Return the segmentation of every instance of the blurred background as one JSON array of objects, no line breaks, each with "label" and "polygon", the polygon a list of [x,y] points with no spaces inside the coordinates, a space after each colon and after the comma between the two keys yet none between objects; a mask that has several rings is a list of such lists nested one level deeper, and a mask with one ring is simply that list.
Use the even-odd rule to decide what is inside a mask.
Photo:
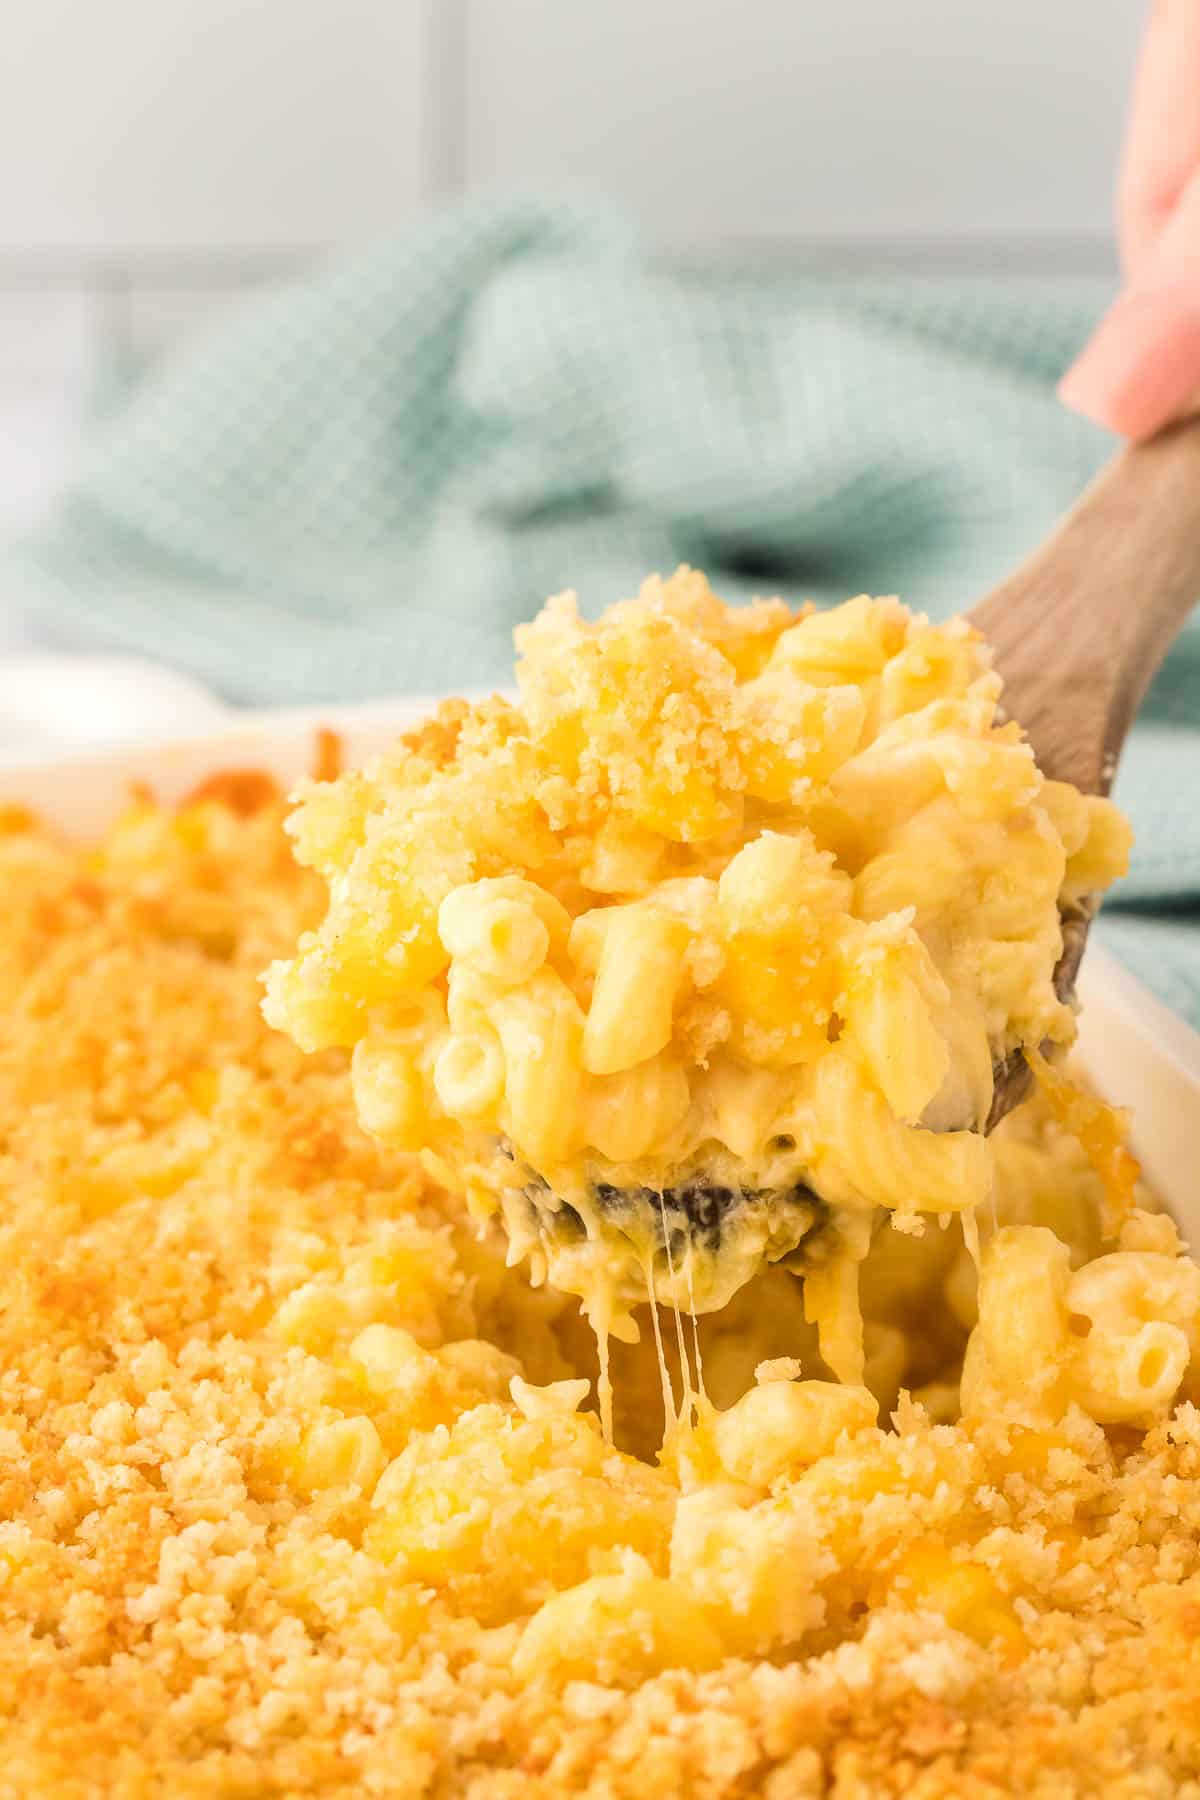
[{"label": "blurred background", "polygon": [[773,268],[798,262],[1004,279],[1109,292],[1114,274],[1110,224],[1112,173],[1143,7],[1135,0],[1007,0],[1002,8],[947,0],[754,0],[609,0],[593,5],[537,0],[74,0],[5,1],[0,129],[0,525],[31,520],[61,477],[88,409],[109,382],[173,350],[245,296],[336,250],[358,246],[454,196],[491,189],[602,194],[639,219],[655,252],[674,260],[738,259]]}]

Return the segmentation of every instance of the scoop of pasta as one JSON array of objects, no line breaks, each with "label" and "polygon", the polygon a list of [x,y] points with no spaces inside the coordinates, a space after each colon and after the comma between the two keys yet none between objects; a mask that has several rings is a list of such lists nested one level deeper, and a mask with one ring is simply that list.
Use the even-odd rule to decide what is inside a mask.
[{"label": "scoop of pasta", "polygon": [[328,916],[269,977],[268,1017],[307,1049],[349,1045],[362,1122],[389,1143],[418,1150],[484,1214],[498,1213],[534,1275],[583,1296],[598,1324],[620,1331],[629,1306],[650,1292],[696,1311],[717,1308],[765,1261],[805,1258],[815,1289],[838,1282],[839,1252],[860,1253],[881,1207],[903,1225],[924,1212],[971,1215],[990,1191],[989,1119],[996,1068],[1022,1046],[1069,1043],[1075,1022],[1053,979],[1063,948],[1062,916],[1104,888],[1126,865],[1128,829],[1111,804],[1042,778],[1016,724],[997,722],[1000,685],[983,642],[962,620],[935,627],[893,599],[856,598],[830,611],[794,613],[778,600],[728,608],[697,573],[684,568],[586,625],[566,594],[517,632],[519,702],[452,703],[364,771],[304,787],[291,826],[298,854],[329,881]]}]

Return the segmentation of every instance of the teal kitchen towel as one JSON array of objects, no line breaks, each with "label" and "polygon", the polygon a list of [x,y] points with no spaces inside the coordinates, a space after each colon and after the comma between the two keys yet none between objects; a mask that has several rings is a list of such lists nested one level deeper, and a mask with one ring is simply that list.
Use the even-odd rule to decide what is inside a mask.
[{"label": "teal kitchen towel", "polygon": [[[237,701],[277,703],[477,687],[505,680],[512,628],[554,590],[574,586],[589,613],[681,560],[704,568],[727,598],[768,592],[829,602],[863,590],[892,593],[939,618],[966,607],[1045,532],[1111,448],[1103,434],[1059,407],[1052,385],[1090,326],[1093,301],[1017,285],[667,271],[646,261],[625,224],[609,214],[516,200],[448,210],[358,258],[259,299],[140,386],[99,428],[51,519],[4,557],[5,593],[72,642],[136,651],[194,672]],[[1190,626],[1156,685],[1122,770],[1119,797],[1135,818],[1139,850],[1106,925],[1114,948],[1163,996],[1200,1020],[1200,632]]]}]

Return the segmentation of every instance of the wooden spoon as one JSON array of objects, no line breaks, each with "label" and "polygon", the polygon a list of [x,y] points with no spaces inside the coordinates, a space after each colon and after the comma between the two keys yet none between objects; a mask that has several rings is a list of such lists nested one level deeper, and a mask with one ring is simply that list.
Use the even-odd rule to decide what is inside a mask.
[{"label": "wooden spoon", "polygon": [[[1200,420],[1190,419],[1118,454],[1101,472],[1056,530],[1032,556],[970,612],[970,620],[989,640],[1005,685],[1003,706],[1025,729],[1043,773],[1093,794],[1108,794],[1125,739],[1150,682],[1200,593]],[[1054,977],[1061,998],[1072,994],[1092,912],[1088,908],[1064,920],[1064,949]],[[998,1067],[989,1129],[1028,1092],[1030,1073],[1018,1051]]]}]

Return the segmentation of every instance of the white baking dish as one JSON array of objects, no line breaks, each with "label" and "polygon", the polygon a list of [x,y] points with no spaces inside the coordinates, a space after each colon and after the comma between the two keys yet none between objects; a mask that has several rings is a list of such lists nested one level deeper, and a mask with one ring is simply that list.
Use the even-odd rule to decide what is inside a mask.
[{"label": "white baking dish", "polygon": [[[26,804],[72,835],[97,834],[122,806],[133,783],[146,783],[166,801],[177,798],[216,769],[249,766],[268,769],[287,785],[311,765],[316,729],[326,725],[339,733],[347,762],[360,762],[430,709],[431,700],[412,699],[370,705],[227,715],[200,734],[88,754],[8,758],[0,773],[0,801]],[[1133,1109],[1133,1145],[1149,1177],[1194,1243],[1200,1245],[1200,1035],[1163,1005],[1095,943],[1089,947],[1079,981],[1082,1002],[1080,1049],[1090,1076],[1109,1100]]]}]

